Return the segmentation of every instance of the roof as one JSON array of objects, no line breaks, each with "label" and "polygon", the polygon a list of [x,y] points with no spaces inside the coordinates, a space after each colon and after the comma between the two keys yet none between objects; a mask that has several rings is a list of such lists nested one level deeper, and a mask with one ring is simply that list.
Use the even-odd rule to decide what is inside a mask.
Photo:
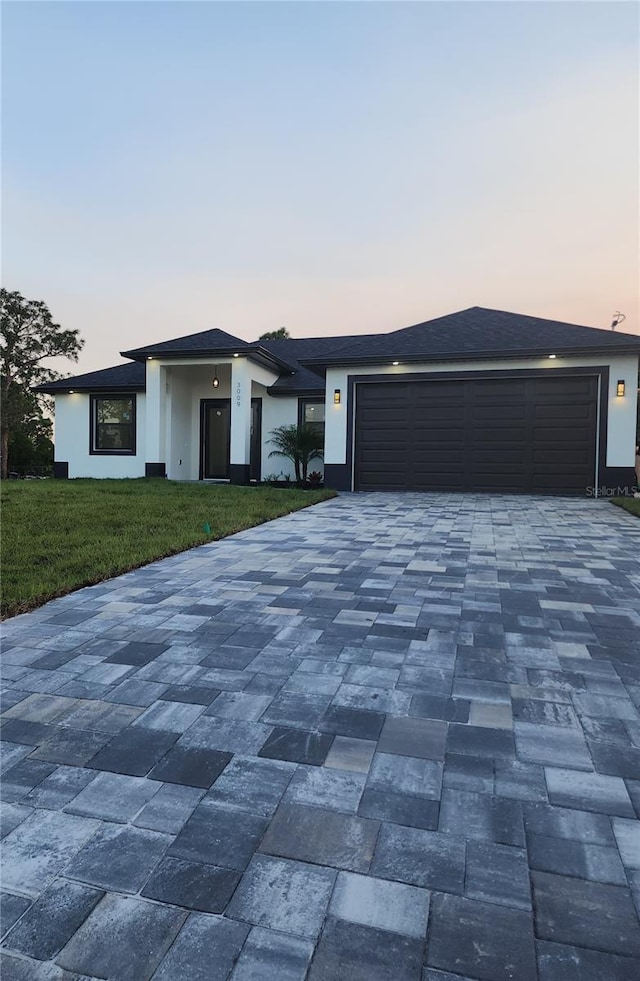
[{"label": "roof", "polygon": [[35,387],[34,390],[50,394],[73,391],[98,391],[145,390],[145,379],[146,369],[144,363],[130,362],[116,366],[62,379]]},{"label": "roof", "polygon": [[120,353],[124,356],[137,360],[143,358],[161,356],[180,356],[186,354],[202,354],[217,353],[222,350],[238,351],[249,346],[247,342],[216,328],[148,345]]},{"label": "roof", "polygon": [[324,367],[329,365],[378,364],[395,360],[406,362],[547,356],[551,353],[581,355],[624,353],[640,354],[640,336],[477,307],[383,334],[277,339],[249,343],[216,328],[121,353],[134,359],[128,363],[39,386],[35,390],[47,393],[83,391],[145,390],[145,359],[152,357],[229,357],[239,352],[280,375],[268,391],[272,396],[323,395],[325,390]]},{"label": "roof", "polygon": [[286,372],[290,370],[290,365],[276,356],[261,342],[249,343],[217,328],[121,352],[122,356],[137,360],[144,360],[157,357],[164,358],[193,357],[230,357],[239,353],[269,368]]},{"label": "roof", "polygon": [[304,359],[324,356],[345,344],[351,343],[361,339],[361,335],[344,337],[335,337],[295,338],[261,341],[260,344],[291,365],[293,373],[279,378],[268,390],[270,395],[324,395],[325,384],[324,375],[321,368],[306,367],[300,362]]},{"label": "roof", "polygon": [[302,358],[309,368],[343,364],[373,364],[399,360],[404,362],[495,358],[548,355],[552,353],[576,354],[625,353],[640,353],[640,336],[561,322],[479,307],[472,308],[388,333],[363,335],[349,343],[336,347],[330,352]]}]

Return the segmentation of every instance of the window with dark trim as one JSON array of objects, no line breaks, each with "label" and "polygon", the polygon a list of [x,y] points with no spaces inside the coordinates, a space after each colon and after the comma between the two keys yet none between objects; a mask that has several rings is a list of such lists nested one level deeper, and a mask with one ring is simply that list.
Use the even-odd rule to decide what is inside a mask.
[{"label": "window with dark trim", "polygon": [[110,455],[131,455],[136,453],[136,394],[119,394],[92,395],[90,401],[90,453]]},{"label": "window with dark trim", "polygon": [[325,402],[321,399],[299,399],[299,424],[304,424],[309,425],[320,432],[324,437],[325,425]]}]

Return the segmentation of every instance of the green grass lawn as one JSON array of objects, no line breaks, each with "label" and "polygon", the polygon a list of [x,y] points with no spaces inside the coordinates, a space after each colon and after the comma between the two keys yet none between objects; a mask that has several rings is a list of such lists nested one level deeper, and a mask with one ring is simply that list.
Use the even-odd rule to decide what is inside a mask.
[{"label": "green grass lawn", "polygon": [[334,492],[174,482],[162,479],[116,480],[2,481],[0,496],[2,508],[2,618],[32,609],[48,600],[194,546],[227,536],[334,496]]},{"label": "green grass lawn", "polygon": [[640,517],[640,498],[621,497],[612,499],[612,503],[630,512],[630,513]]}]

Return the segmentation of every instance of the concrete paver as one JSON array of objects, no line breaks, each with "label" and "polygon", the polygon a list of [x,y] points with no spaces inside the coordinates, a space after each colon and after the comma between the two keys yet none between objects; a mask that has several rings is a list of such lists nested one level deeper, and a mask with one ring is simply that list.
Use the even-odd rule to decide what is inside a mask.
[{"label": "concrete paver", "polygon": [[2,687],[2,961],[8,977],[74,981],[83,976],[119,981],[214,978],[220,981],[503,981],[555,981],[560,977],[635,978],[640,942],[640,522],[604,502],[571,499],[420,494],[348,495],[71,594],[3,624]]}]

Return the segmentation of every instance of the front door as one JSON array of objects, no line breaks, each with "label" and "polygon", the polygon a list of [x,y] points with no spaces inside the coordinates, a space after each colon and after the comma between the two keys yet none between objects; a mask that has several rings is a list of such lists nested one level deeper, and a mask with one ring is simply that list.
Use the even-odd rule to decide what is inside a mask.
[{"label": "front door", "polygon": [[250,470],[250,476],[252,480],[260,481],[261,477],[261,451],[262,429],[262,400],[259,398],[252,398],[251,403],[252,414],[251,419]]},{"label": "front door", "polygon": [[230,429],[231,403],[230,399],[206,399],[201,402],[201,419],[202,445],[201,460],[201,479],[228,479],[229,475],[230,451]]}]

